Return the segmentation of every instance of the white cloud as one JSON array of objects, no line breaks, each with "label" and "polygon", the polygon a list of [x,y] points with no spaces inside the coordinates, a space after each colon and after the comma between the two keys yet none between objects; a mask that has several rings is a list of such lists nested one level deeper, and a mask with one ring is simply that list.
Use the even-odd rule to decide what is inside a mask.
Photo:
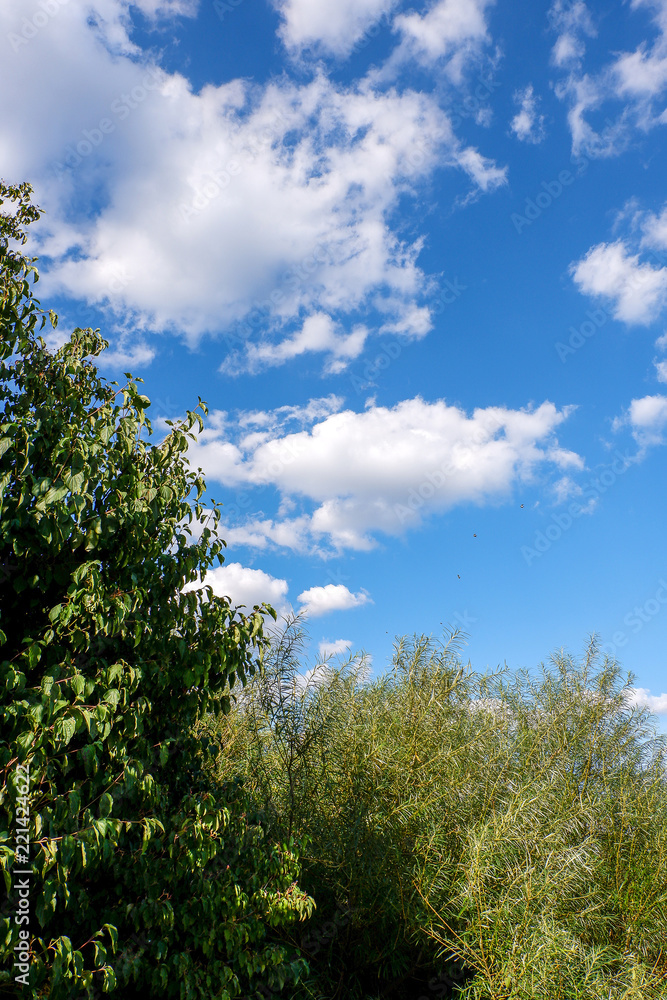
[{"label": "white cloud", "polygon": [[[288,599],[288,583],[285,579],[277,578],[260,569],[254,569],[235,562],[209,570],[205,575],[204,580],[186,585],[184,593],[210,586],[215,596],[228,599],[232,606],[244,606],[246,614],[256,605],[264,603],[271,605],[276,611],[279,619],[293,613],[292,607]],[[298,596],[299,612],[304,612],[311,618],[323,616],[334,611],[344,611],[373,602],[365,589],[353,594],[345,585],[328,584],[324,586],[315,586],[304,591]],[[351,642],[343,639],[327,646],[333,654],[340,653],[351,646]]]},{"label": "white cloud", "polygon": [[615,318],[630,324],[648,324],[657,317],[665,303],[667,296],[667,267],[653,268],[649,263],[640,263],[638,254],[632,254],[622,239],[612,243],[601,243],[591,248],[583,259],[571,265],[571,272],[578,287],[585,294],[604,297],[613,303],[613,314]]},{"label": "white cloud", "polygon": [[[207,333],[238,335],[241,347],[261,329],[267,341],[247,362],[274,363],[308,348],[308,317],[326,313],[335,325],[326,355],[334,370],[356,351],[362,339],[361,314],[376,309],[378,332],[396,330],[419,337],[431,327],[429,310],[421,301],[430,286],[417,261],[423,242],[403,240],[394,223],[398,199],[415,193],[434,170],[445,166],[466,172],[476,189],[489,191],[504,181],[504,170],[460,142],[434,96],[409,90],[374,89],[367,79],[346,87],[319,72],[306,83],[283,77],[260,86],[242,78],[194,92],[187,78],[158,69],[130,39],[129,3],[119,0],[64,5],[46,27],[0,62],[0,90],[22,92],[22,101],[7,104],[0,125],[0,151],[6,176],[32,178],[37,200],[47,211],[37,228],[42,265],[45,294],[61,293],[115,310],[122,330],[132,329],[140,340],[150,331],[174,330],[195,339]],[[20,0],[6,0],[0,7],[0,37],[19,29],[25,12]],[[145,0],[143,8],[148,14],[190,9],[190,5]],[[42,97],[58,80],[58,114]],[[22,108],[31,107],[31,129],[26,129]]]},{"label": "white cloud", "polygon": [[533,86],[531,84],[514,94],[514,100],[520,109],[511,121],[511,129],[520,141],[536,144],[542,142],[546,135],[544,115],[539,113],[538,108],[540,99],[534,95]]},{"label": "white cloud", "polygon": [[652,46],[643,41],[634,51],[623,53],[616,58],[612,70],[616,78],[617,93],[622,96],[629,96],[641,99],[648,99],[660,95],[667,87],[667,2],[663,0],[632,0],[631,6],[636,9],[643,7],[651,9],[655,12],[654,20],[659,31]]},{"label": "white cloud", "polygon": [[629,706],[636,706],[640,708],[647,707],[652,712],[656,714],[667,714],[667,692],[660,695],[652,695],[648,689],[642,688],[630,688],[626,696],[626,700]]},{"label": "white cloud", "polygon": [[159,17],[182,15],[189,16],[194,16],[199,6],[199,0],[133,0],[133,5],[141,9],[145,16],[155,19]]},{"label": "white cloud", "polygon": [[[243,428],[250,427],[263,428],[266,433],[291,424],[302,426],[328,416],[339,411],[345,402],[342,396],[331,395],[310,400],[304,405],[284,405],[271,411],[245,411],[239,415],[238,420],[239,426]],[[224,422],[227,416],[216,410],[217,415],[211,423],[211,429],[214,434],[220,429],[220,421]]]},{"label": "white cloud", "polygon": [[589,11],[585,3],[580,0],[555,0],[549,12],[549,18],[553,30],[559,34],[552,50],[552,62],[558,67],[566,67],[579,64],[585,53],[586,44],[584,38],[596,36],[596,30]]},{"label": "white cloud", "polygon": [[459,161],[461,165],[475,181],[481,191],[486,192],[494,190],[506,183],[507,167],[498,168],[494,161],[482,156],[474,147],[468,147],[459,155]]},{"label": "white cloud", "polygon": [[[568,75],[555,88],[556,95],[569,106],[568,115],[574,153],[595,157],[616,155],[628,146],[634,128],[644,133],[654,126],[667,123],[667,113],[660,102],[667,85],[667,0],[632,0],[629,10],[636,12],[643,8],[653,13],[652,37],[644,39],[634,50],[615,54],[611,60],[592,73],[585,70],[586,37],[594,37],[597,33],[586,5],[580,1],[556,0],[550,12],[551,25],[558,34],[551,61]],[[620,113],[613,107],[605,116],[606,126],[598,131],[589,123],[588,112],[600,110],[608,102],[623,102]],[[633,34],[638,22],[633,18],[632,28]]]},{"label": "white cloud", "polygon": [[667,249],[667,203],[662,209],[659,215],[652,213],[648,213],[642,220],[643,237],[642,244],[658,250]]},{"label": "white cloud", "polygon": [[331,612],[346,610],[366,604],[370,601],[370,597],[364,590],[355,594],[342,584],[327,584],[327,585],[313,587],[301,593],[297,599],[302,606],[301,610],[305,611],[309,617],[318,617]]},{"label": "white cloud", "polygon": [[430,63],[446,58],[448,74],[456,84],[461,81],[463,68],[477,57],[482,47],[489,39],[485,16],[487,8],[492,5],[493,0],[438,0],[422,15],[417,13],[401,14],[394,19],[394,28],[402,35],[402,43],[394,58],[394,62],[409,57],[425,63]]},{"label": "white cloud", "polygon": [[229,546],[247,546],[260,550],[275,546],[289,549],[295,552],[304,552],[312,545],[310,517],[303,516],[291,519],[277,520],[269,518],[250,518],[240,525],[225,523],[223,507],[223,517],[221,522],[220,533]]},{"label": "white cloud", "polygon": [[306,318],[300,330],[292,336],[278,343],[262,342],[258,344],[248,343],[245,347],[245,355],[238,352],[229,356],[221,365],[220,370],[232,374],[237,374],[244,371],[253,372],[267,367],[280,365],[298,356],[308,353],[320,352],[327,354],[326,373],[338,373],[344,370],[351,360],[359,356],[363,349],[368,333],[366,326],[358,325],[348,334],[343,333],[326,313],[314,313]]},{"label": "white cloud", "polygon": [[130,369],[139,366],[147,366],[155,358],[156,350],[141,340],[126,346],[122,338],[114,348],[104,351],[98,359],[98,364],[103,367],[108,366]]},{"label": "white cloud", "polygon": [[659,382],[667,383],[667,361],[656,361],[655,363],[656,371],[656,375]]},{"label": "white cloud", "polygon": [[352,640],[340,639],[332,641],[324,639],[319,644],[319,654],[320,658],[325,659],[348,652],[352,646]]},{"label": "white cloud", "polygon": [[[562,470],[584,467],[581,457],[560,447],[554,433],[571,411],[546,402],[535,409],[511,410],[501,407],[478,408],[470,415],[440,399],[430,403],[418,398],[405,400],[388,409],[371,402],[363,412],[334,412],[341,400],[327,400],[328,415],[313,417],[308,427],[301,411],[302,428],[292,429],[296,415],[275,412],[253,417],[259,429],[245,432],[251,418],[241,415],[236,431],[225,414],[212,414],[204,432],[188,453],[193,466],[202,466],[207,477],[229,487],[270,486],[300,505],[300,515],[280,521],[251,517],[245,529],[260,547],[278,543],[277,531],[286,533],[291,546],[320,551],[324,541],[335,548],[371,549],[377,532],[396,536],[421,523],[425,516],[464,503],[497,503],[509,497],[515,484],[531,480],[549,466]],[[318,412],[316,402],[311,400],[311,412]]]},{"label": "white cloud", "polygon": [[184,593],[205,586],[211,586],[214,596],[228,598],[233,606],[244,605],[247,613],[255,605],[268,603],[276,610],[279,618],[292,610],[287,600],[288,584],[286,580],[273,577],[262,570],[249,568],[237,563],[231,563],[209,570],[206,574],[203,582],[188,584],[184,589]]},{"label": "white cloud", "polygon": [[358,42],[381,18],[385,18],[395,4],[394,0],[276,0],[276,5],[284,20],[280,33],[283,40],[288,49],[297,51],[310,47],[327,54],[342,57],[348,56]]},{"label": "white cloud", "polygon": [[665,444],[665,432],[667,428],[667,396],[657,395],[649,395],[641,398],[632,400],[626,413],[613,421],[613,429],[618,430],[624,426],[629,426],[635,439],[642,449],[655,445]]}]

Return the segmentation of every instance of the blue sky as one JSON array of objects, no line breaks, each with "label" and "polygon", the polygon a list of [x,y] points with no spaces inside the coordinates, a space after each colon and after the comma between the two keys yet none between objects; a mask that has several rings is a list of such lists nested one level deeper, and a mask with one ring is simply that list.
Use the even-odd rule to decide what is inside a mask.
[{"label": "blue sky", "polygon": [[102,363],[109,379],[129,370],[144,379],[156,430],[204,397],[211,413],[190,458],[206,472],[210,497],[222,502],[227,558],[208,582],[239,604],[267,600],[280,611],[307,610],[314,658],[326,650],[365,649],[379,672],[388,664],[394,635],[461,627],[474,668],[533,668],[561,646],[578,654],[592,631],[636,678],[637,702],[652,706],[667,729],[667,528],[664,511],[667,428],[667,1],[533,3],[502,0],[139,0],[5,0],[0,10],[1,162],[7,180],[31,180],[44,211],[32,248],[41,256],[41,299],[58,310],[62,327],[100,325],[112,345]]}]

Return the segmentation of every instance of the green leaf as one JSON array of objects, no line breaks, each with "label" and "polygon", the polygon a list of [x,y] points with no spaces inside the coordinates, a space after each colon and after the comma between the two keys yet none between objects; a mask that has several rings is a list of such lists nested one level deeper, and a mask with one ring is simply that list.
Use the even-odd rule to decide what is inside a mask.
[{"label": "green leaf", "polygon": [[76,720],[70,716],[58,718],[54,724],[54,738],[66,746],[71,740],[75,734],[76,730]]},{"label": "green leaf", "polygon": [[37,643],[33,643],[28,648],[28,656],[30,669],[34,669],[40,661],[42,653],[41,646]]},{"label": "green leaf", "polygon": [[78,697],[83,696],[85,689],[85,679],[82,675],[78,674],[70,678],[70,685],[74,694]]},{"label": "green leaf", "polygon": [[109,993],[116,989],[117,982],[113,968],[108,966],[103,969],[103,991]]},{"label": "green leaf", "polygon": [[120,701],[120,690],[112,688],[105,693],[104,698],[105,703],[111,706],[115,709]]}]

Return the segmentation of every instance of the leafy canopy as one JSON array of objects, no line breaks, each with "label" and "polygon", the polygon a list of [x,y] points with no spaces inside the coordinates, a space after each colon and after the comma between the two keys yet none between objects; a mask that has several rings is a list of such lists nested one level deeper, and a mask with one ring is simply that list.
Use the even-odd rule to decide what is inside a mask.
[{"label": "leafy canopy", "polygon": [[[227,998],[239,996],[259,981],[274,989],[297,979],[303,965],[275,940],[273,928],[310,914],[312,903],[297,887],[298,862],[290,844],[269,844],[237,781],[217,789],[205,778],[189,734],[203,711],[228,711],[230,686],[252,674],[264,648],[262,607],[245,616],[206,588],[183,591],[223,557],[215,503],[202,530],[204,479],[189,468],[184,454],[206,408],[202,402],[180,422],[171,422],[163,443],[152,445],[147,399],[128,372],[123,386],[102,379],[93,362],[107,345],[97,331],[76,329],[55,353],[38,334],[48,319],[33,295],[38,276],[33,259],[23,254],[27,226],[40,216],[27,185],[0,185],[0,234],[0,772],[0,859],[8,892],[12,888],[17,810],[29,809],[31,820],[30,995],[58,1000],[117,989],[122,997]],[[12,981],[10,959],[19,931],[12,905],[2,914],[0,989]],[[30,794],[21,802],[17,763],[30,769]]]}]

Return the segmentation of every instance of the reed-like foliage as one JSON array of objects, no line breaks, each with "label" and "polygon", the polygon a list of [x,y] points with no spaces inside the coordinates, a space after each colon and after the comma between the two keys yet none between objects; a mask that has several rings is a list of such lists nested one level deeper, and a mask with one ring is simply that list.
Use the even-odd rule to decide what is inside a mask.
[{"label": "reed-like foliage", "polygon": [[[458,960],[467,970],[458,994],[466,1000],[652,1000],[667,997],[667,747],[648,711],[630,707],[618,664],[600,656],[593,640],[580,661],[561,651],[536,675],[476,674],[459,659],[460,636],[454,633],[443,643],[422,635],[396,641],[391,669],[381,678],[369,682],[363,657],[322,665],[305,678],[301,673],[302,622],[295,620],[275,639],[264,671],[250,682],[229,715],[201,725],[219,741],[220,753],[208,762],[221,781],[241,773],[249,792],[283,841],[292,836],[304,844],[302,886],[318,902],[315,929],[341,909],[348,918],[323,937],[311,962],[312,980],[301,989],[309,997],[402,996],[437,996],[426,984],[429,976]],[[308,941],[293,940],[309,956]]]}]

